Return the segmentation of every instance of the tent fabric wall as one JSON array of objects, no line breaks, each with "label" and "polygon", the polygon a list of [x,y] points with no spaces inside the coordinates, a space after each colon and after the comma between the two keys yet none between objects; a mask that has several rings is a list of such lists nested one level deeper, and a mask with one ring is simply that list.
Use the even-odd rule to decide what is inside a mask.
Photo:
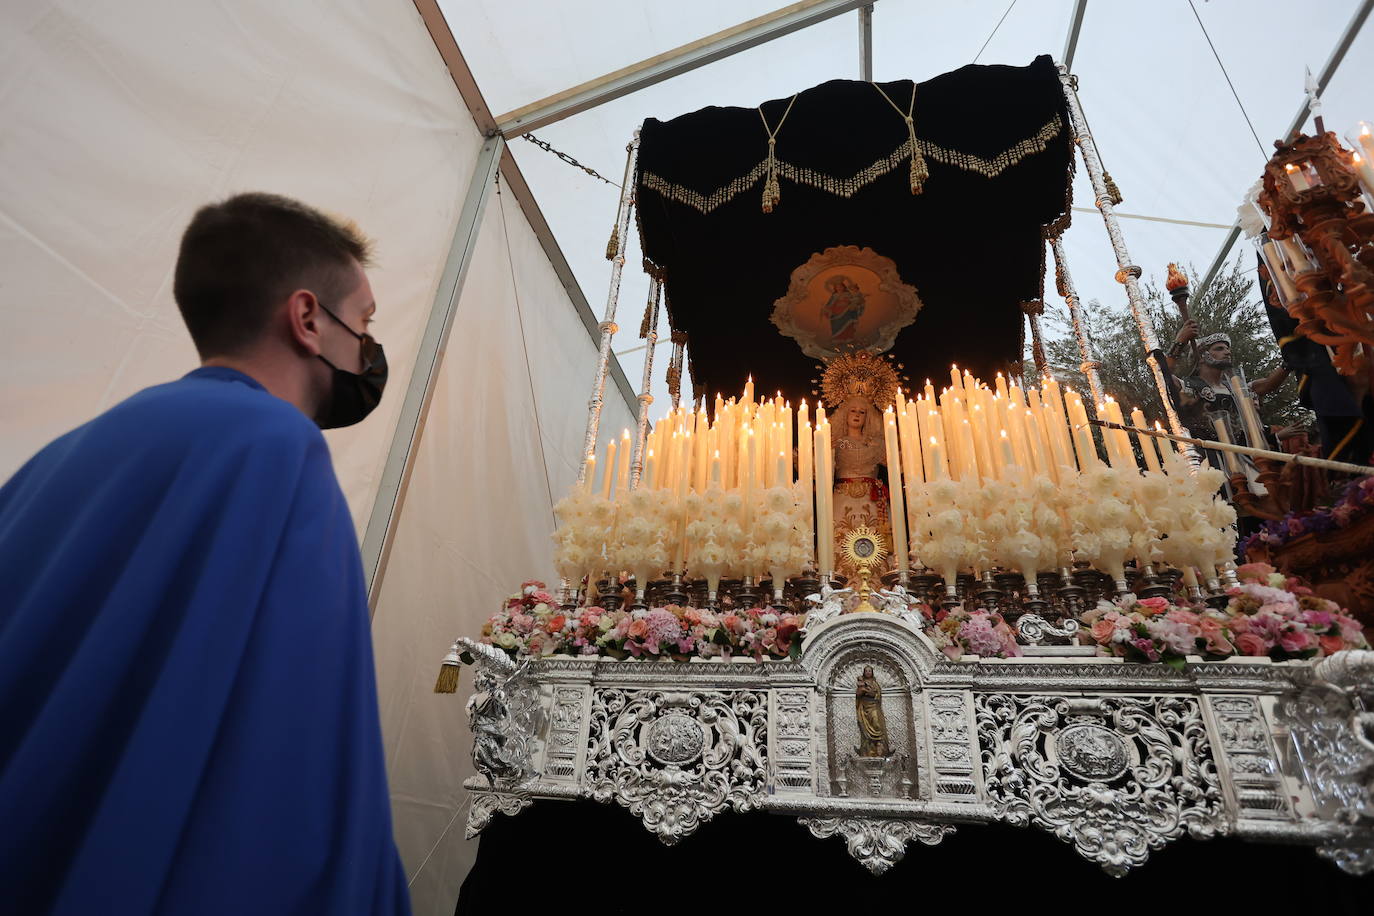
[{"label": "tent fabric wall", "polygon": [[7,477],[44,443],[143,387],[177,377],[198,363],[170,293],[179,235],[198,206],[246,189],[282,193],[352,219],[376,242],[377,337],[388,346],[391,393],[365,425],[329,433],[331,449],[360,534],[366,524],[406,383],[481,139],[413,5],[391,1],[94,4],[48,0],[14,0],[0,6],[0,292],[5,327],[0,353],[9,374],[0,395],[0,479]]},{"label": "tent fabric wall", "polygon": [[[461,782],[473,773],[464,707],[471,688],[470,674],[464,672],[457,697],[431,692],[440,657],[456,635],[476,636],[485,620],[524,579],[552,574],[553,505],[576,479],[596,350],[519,206],[505,193],[488,204],[429,412],[374,620],[379,687],[397,838],[409,874],[416,913],[451,913],[458,889],[474,857],[476,842],[464,840],[467,798]],[[631,425],[630,409],[609,381],[601,428],[603,440]]]}]

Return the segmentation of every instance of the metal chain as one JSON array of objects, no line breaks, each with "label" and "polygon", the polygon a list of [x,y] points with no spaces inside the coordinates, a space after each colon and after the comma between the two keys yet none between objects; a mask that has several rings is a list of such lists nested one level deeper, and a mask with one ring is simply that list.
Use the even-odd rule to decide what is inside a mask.
[{"label": "metal chain", "polygon": [[619,189],[620,185],[606,178],[591,168],[584,165],[571,156],[554,148],[548,143],[535,137],[532,133],[524,133],[521,138],[554,155],[561,160],[583,171],[592,177]]}]

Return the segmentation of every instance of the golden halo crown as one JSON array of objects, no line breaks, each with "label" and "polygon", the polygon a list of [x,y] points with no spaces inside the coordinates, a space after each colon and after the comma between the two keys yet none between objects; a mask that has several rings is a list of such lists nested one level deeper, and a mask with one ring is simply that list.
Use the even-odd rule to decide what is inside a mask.
[{"label": "golden halo crown", "polygon": [[893,364],[890,358],[863,351],[857,351],[832,358],[824,363],[820,394],[826,406],[832,409],[855,397],[861,397],[871,402],[881,411],[894,403],[896,393],[901,381],[898,371],[902,366]]}]

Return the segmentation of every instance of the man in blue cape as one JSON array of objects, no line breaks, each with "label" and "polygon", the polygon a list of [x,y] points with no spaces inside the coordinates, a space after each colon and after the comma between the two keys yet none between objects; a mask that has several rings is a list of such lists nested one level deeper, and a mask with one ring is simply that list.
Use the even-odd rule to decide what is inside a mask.
[{"label": "man in blue cape", "polygon": [[363,574],[352,523],[320,429],[357,423],[378,402],[386,376],[385,354],[366,331],[376,307],[365,272],[369,245],[354,229],[286,198],[251,193],[200,210],[182,238],[173,293],[204,365],[177,381],[146,389],[46,446],[0,488],[0,909],[10,913],[141,914],[406,913],[409,907],[405,878],[392,837]]}]

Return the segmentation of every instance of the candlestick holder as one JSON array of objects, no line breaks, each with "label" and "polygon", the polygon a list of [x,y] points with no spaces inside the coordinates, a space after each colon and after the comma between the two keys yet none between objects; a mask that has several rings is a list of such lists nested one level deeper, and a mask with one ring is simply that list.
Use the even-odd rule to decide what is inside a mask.
[{"label": "candlestick holder", "polygon": [[1088,590],[1082,583],[1081,578],[1076,578],[1073,572],[1067,568],[1062,568],[1060,575],[1060,583],[1057,589],[1057,596],[1062,607],[1064,616],[1071,619],[1080,619],[1086,610],[1086,601],[1089,594]]},{"label": "candlestick holder", "polygon": [[975,594],[978,606],[994,613],[999,611],[1004,597],[1004,593],[995,582],[993,573],[989,570],[984,572],[979,584],[979,588]]},{"label": "candlestick holder", "polygon": [[596,585],[599,595],[598,600],[601,606],[608,611],[616,611],[622,606],[623,602],[620,583],[617,578],[607,577],[597,581]]},{"label": "candlestick holder", "polygon": [[794,600],[799,604],[804,601],[806,596],[819,593],[821,582],[817,575],[812,570],[808,570],[790,580]]},{"label": "candlestick holder", "polygon": [[1023,593],[1026,587],[1024,576],[1019,573],[1003,570],[995,573],[994,578],[1002,594],[999,610],[1003,617],[1013,621],[1020,612],[1020,608],[1023,598]]},{"label": "candlestick holder", "polygon": [[719,583],[717,598],[718,603],[723,604],[727,598],[731,604],[738,605],[738,592],[742,584],[742,580],[735,578],[722,578]]},{"label": "candlestick holder", "polygon": [[1168,598],[1172,592],[1172,587],[1168,581],[1159,577],[1151,564],[1145,564],[1139,571],[1140,581],[1136,588],[1136,593],[1139,598],[1146,598],[1161,597]]},{"label": "candlestick holder", "polygon": [[689,602],[689,595],[682,574],[674,572],[669,580],[660,580],[659,587],[659,593],[665,604],[684,606]]},{"label": "candlestick holder", "polygon": [[1207,605],[1217,610],[1223,610],[1229,602],[1229,596],[1223,588],[1219,579],[1215,577],[1208,577],[1206,581],[1207,593],[1202,597]]},{"label": "candlestick holder", "polygon": [[753,577],[749,575],[745,575],[735,593],[735,603],[742,608],[751,608],[759,606],[759,602],[763,594],[759,589]]},{"label": "candlestick holder", "polygon": [[961,601],[957,584],[946,581],[944,596],[940,603],[945,610],[952,610],[960,605]]},{"label": "candlestick holder", "polygon": [[694,606],[700,607],[707,606],[710,600],[718,600],[718,596],[709,591],[707,578],[693,578],[686,581],[685,587],[689,594],[689,602]]},{"label": "candlestick holder", "polygon": [[1172,598],[1181,592],[1183,575],[1182,571],[1170,566],[1156,569],[1156,575],[1167,587],[1166,597]]},{"label": "candlestick holder", "polygon": [[1093,607],[1101,600],[1109,600],[1113,595],[1113,582],[1112,577],[1093,568],[1088,563],[1076,563],[1073,578],[1088,591],[1085,600],[1087,609]]},{"label": "candlestick holder", "polygon": [[928,568],[922,567],[916,575],[912,576],[910,590],[920,601],[932,606],[939,604],[941,578]]}]

